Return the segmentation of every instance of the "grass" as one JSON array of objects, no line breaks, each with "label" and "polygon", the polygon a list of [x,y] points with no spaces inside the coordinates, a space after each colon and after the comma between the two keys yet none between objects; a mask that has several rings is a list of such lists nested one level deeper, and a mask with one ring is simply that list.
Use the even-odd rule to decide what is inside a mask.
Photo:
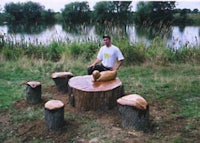
[{"label": "grass", "polygon": [[[170,136],[166,137],[164,133],[149,135],[149,142],[159,142],[161,137],[163,138],[164,142],[168,140],[175,142],[193,141],[193,139],[189,137],[187,141],[184,136],[193,130],[194,134],[198,136],[199,128],[193,125],[193,123],[198,123],[200,116],[200,99],[199,95],[200,91],[200,64],[178,64],[158,65],[151,63],[146,63],[144,64],[128,66],[123,65],[119,71],[118,76],[121,80],[124,86],[126,93],[136,93],[142,95],[151,105],[158,106],[156,111],[151,111],[160,113],[153,119],[157,127],[167,126],[167,122],[174,122],[170,118],[175,119],[183,118],[187,120],[186,126],[182,124],[183,128],[178,136]],[[25,96],[25,85],[26,81],[33,80],[41,81],[44,88],[47,88],[54,84],[51,78],[51,72],[62,70],[65,71],[70,71],[76,75],[86,75],[86,66],[90,63],[82,62],[81,58],[70,60],[70,58],[63,56],[60,61],[56,62],[24,58],[13,61],[8,61],[6,60],[0,63],[0,111],[2,115],[7,110],[11,117],[11,124],[15,125],[24,122],[40,120],[44,117],[42,115],[43,109],[32,107],[25,109],[22,111],[13,108],[13,103],[24,98]],[[102,141],[110,142],[122,140],[124,136],[120,134],[117,139],[113,139],[108,135],[103,134],[109,128],[104,125],[94,121],[99,116],[97,115],[88,116],[87,114],[80,117],[79,114],[70,115],[66,113],[65,117],[73,122],[75,121],[82,125],[76,130],[79,137],[91,139],[97,137]],[[10,136],[13,136],[12,139],[22,140],[22,137],[18,137],[13,129],[4,129],[0,134],[0,138],[7,141]],[[167,121],[161,118],[157,119],[155,118],[161,113],[167,111],[165,116],[170,119]],[[73,142],[78,138],[71,134],[69,141]],[[42,138],[32,138],[32,142],[42,141]],[[43,93],[47,96],[51,96],[51,93]],[[0,128],[4,128],[4,124],[0,124]],[[78,116],[81,119],[77,119]]]}]

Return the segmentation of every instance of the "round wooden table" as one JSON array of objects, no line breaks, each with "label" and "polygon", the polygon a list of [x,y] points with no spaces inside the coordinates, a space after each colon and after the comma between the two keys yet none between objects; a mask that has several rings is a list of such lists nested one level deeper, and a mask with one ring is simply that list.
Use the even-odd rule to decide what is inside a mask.
[{"label": "round wooden table", "polygon": [[112,108],[116,106],[117,104],[116,100],[124,94],[122,83],[119,78],[114,79],[114,80],[103,82],[94,82],[92,75],[87,75],[83,76],[77,76],[70,79],[68,83],[71,90],[72,91],[69,96],[74,99],[74,105],[77,109],[84,110],[107,110]]}]

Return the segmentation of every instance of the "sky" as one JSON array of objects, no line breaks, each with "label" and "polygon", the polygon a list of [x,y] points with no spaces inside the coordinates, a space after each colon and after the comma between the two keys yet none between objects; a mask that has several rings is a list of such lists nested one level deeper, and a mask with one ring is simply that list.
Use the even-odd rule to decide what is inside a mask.
[{"label": "sky", "polygon": [[[30,1],[37,2],[44,6],[45,6],[46,11],[47,9],[51,9],[55,12],[57,12],[64,8],[65,5],[70,3],[73,2],[88,1],[90,8],[92,9],[96,2],[103,1],[101,0],[32,0]],[[185,1],[181,0],[177,0],[176,8],[182,8],[180,9],[187,8],[192,10],[196,8],[200,10],[200,0],[183,0]],[[31,0],[1,0],[0,1],[0,7],[2,10],[4,6],[6,3],[15,2],[13,3],[22,2],[27,2]],[[134,0],[132,3],[133,8],[134,12],[136,8],[136,4],[140,1],[137,0]]]}]

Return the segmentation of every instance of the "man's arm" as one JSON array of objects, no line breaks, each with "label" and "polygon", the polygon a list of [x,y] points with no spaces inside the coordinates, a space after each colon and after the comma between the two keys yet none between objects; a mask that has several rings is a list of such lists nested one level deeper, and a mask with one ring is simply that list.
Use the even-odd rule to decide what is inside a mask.
[{"label": "man's arm", "polygon": [[121,61],[117,61],[117,62],[113,68],[110,70],[118,70],[123,62],[123,60],[119,60]]},{"label": "man's arm", "polygon": [[101,62],[102,61],[97,58],[92,64],[88,66],[88,68],[91,67],[93,67],[97,64]]}]

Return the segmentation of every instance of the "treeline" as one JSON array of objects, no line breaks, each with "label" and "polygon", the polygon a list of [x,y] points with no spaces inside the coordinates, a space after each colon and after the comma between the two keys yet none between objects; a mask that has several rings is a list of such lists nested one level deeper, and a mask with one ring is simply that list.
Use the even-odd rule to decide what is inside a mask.
[{"label": "treeline", "polygon": [[45,10],[45,7],[38,3],[33,2],[29,1],[24,3],[14,3],[12,2],[5,5],[4,10],[0,15],[0,22],[17,23],[30,23],[34,24],[41,23],[45,23],[62,22],[65,24],[79,24],[90,23],[107,24],[112,23],[119,24],[117,23],[123,24],[127,24],[132,23],[149,25],[160,23],[174,24],[183,23],[188,24],[186,23],[192,24],[196,23],[196,24],[200,23],[200,13],[198,9],[194,9],[192,12],[190,9],[175,9],[176,1],[158,1],[138,2],[136,12],[132,11],[132,7],[131,5],[132,1],[105,1],[97,2],[93,8],[93,10],[90,9],[88,2],[73,2],[69,4],[65,5],[61,12],[55,12],[51,9]]},{"label": "treeline", "polygon": [[4,9],[5,9],[3,14],[2,14],[4,18],[2,19],[5,21],[9,23],[30,23],[28,24],[35,23],[44,23],[55,22],[56,20],[54,15],[56,14],[51,10],[50,9],[46,10],[45,10],[44,6],[43,6],[38,3],[33,2],[29,1],[30,2],[20,3],[14,3],[12,2],[5,5]]}]

